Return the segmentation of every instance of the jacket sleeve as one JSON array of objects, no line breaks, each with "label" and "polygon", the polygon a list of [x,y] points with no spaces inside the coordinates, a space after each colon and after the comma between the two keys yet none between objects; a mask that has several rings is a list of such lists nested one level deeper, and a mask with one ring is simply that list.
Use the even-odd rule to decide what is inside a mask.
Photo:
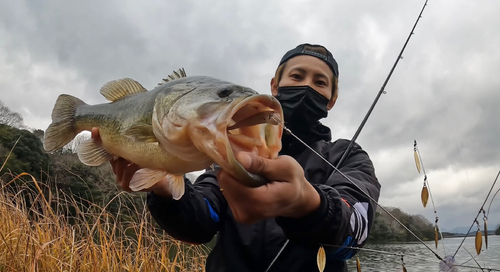
[{"label": "jacket sleeve", "polygon": [[177,239],[188,243],[199,244],[209,242],[217,232],[223,223],[227,203],[220,191],[216,178],[216,171],[208,171],[198,177],[194,184],[185,178],[185,194],[178,200],[169,199],[161,197],[151,192],[147,196],[148,207],[152,216],[155,220],[168,234]]},{"label": "jacket sleeve", "polygon": [[[370,195],[374,200],[378,201],[380,190],[380,185],[376,177],[373,165],[367,153],[358,145],[354,143],[352,152],[339,168],[341,172],[359,187],[357,187],[350,182],[340,173],[336,171],[332,174],[331,167],[325,163],[320,167],[329,167],[328,171],[315,169],[317,171],[324,171],[329,174],[323,175],[323,180],[309,180],[320,196],[320,207],[312,213],[301,218],[288,218],[280,217],[275,220],[282,228],[289,239],[304,242],[324,245],[328,258],[339,260],[346,260],[355,255],[356,251],[349,247],[362,247],[367,238],[374,219],[376,204],[367,197],[361,190]],[[348,144],[348,140],[339,140],[331,148],[327,156],[330,162],[334,165],[338,162]],[[315,179],[321,179],[321,175],[315,175]]]}]

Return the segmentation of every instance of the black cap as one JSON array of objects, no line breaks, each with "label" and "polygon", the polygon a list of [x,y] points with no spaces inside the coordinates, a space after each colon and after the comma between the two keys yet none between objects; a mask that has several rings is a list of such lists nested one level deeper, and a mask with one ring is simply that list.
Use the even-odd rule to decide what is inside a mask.
[{"label": "black cap", "polygon": [[[282,65],[284,63],[288,60],[296,56],[301,55],[308,55],[316,57],[322,60],[329,66],[333,73],[336,78],[340,77],[339,76],[338,65],[336,61],[330,51],[323,46],[310,44],[305,43],[305,44],[298,45],[297,47],[287,52],[283,57],[280,62],[278,66]],[[320,53],[319,53],[305,49],[305,46],[320,47],[324,48],[327,53],[327,55],[326,56]]]}]

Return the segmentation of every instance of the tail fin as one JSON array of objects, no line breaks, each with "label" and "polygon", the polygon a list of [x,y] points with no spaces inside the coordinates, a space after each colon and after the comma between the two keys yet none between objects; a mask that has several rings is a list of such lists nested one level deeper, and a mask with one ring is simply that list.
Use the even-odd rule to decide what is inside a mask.
[{"label": "tail fin", "polygon": [[44,149],[49,152],[55,150],[64,146],[72,140],[78,133],[75,122],[75,113],[78,106],[86,104],[83,101],[70,95],[63,94],[58,97],[52,112],[52,122],[44,133]]}]

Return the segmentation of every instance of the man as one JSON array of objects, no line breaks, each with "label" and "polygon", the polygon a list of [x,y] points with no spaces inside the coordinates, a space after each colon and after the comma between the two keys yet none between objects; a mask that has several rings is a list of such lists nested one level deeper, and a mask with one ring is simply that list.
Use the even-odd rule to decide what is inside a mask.
[{"label": "man", "polygon": [[[312,271],[318,271],[316,257],[320,245],[324,245],[327,255],[326,271],[347,271],[345,261],[356,253],[355,247],[363,246],[373,222],[376,206],[368,197],[349,181],[293,136],[285,133],[282,139],[283,147],[278,158],[271,160],[259,157],[249,153],[238,153],[237,158],[248,171],[266,177],[271,183],[255,188],[247,187],[223,170],[210,170],[198,177],[194,184],[186,182],[185,194],[178,202],[172,199],[166,182],[160,182],[151,189],[148,195],[149,210],[159,225],[175,238],[190,243],[208,243],[217,233],[217,242],[207,261],[206,271]],[[338,66],[332,54],[325,48],[319,45],[301,44],[284,55],[270,84],[272,93],[280,102],[283,108],[285,125],[297,136],[332,164],[337,165],[350,141],[341,139],[331,143],[331,130],[319,122],[334,105],[338,96]],[[338,169],[374,199],[378,200],[380,188],[372,163],[367,153],[359,145],[354,144],[351,151]],[[117,160],[111,164],[121,188],[127,189],[131,178],[138,167],[123,160]],[[93,130],[93,138],[98,138],[97,130]]]}]

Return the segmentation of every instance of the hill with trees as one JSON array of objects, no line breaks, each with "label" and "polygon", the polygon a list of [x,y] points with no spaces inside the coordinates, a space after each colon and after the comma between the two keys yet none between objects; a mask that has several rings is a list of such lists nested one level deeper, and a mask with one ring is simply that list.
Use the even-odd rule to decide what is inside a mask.
[{"label": "hill with trees", "polygon": [[[380,209],[376,211],[375,220],[369,237],[367,243],[382,243],[405,242],[413,242],[418,240],[406,230],[386,213]],[[432,223],[422,215],[413,215],[406,213],[395,207],[383,207],[386,209],[392,214],[402,223],[420,238],[424,241],[435,240],[435,229]]]}]

